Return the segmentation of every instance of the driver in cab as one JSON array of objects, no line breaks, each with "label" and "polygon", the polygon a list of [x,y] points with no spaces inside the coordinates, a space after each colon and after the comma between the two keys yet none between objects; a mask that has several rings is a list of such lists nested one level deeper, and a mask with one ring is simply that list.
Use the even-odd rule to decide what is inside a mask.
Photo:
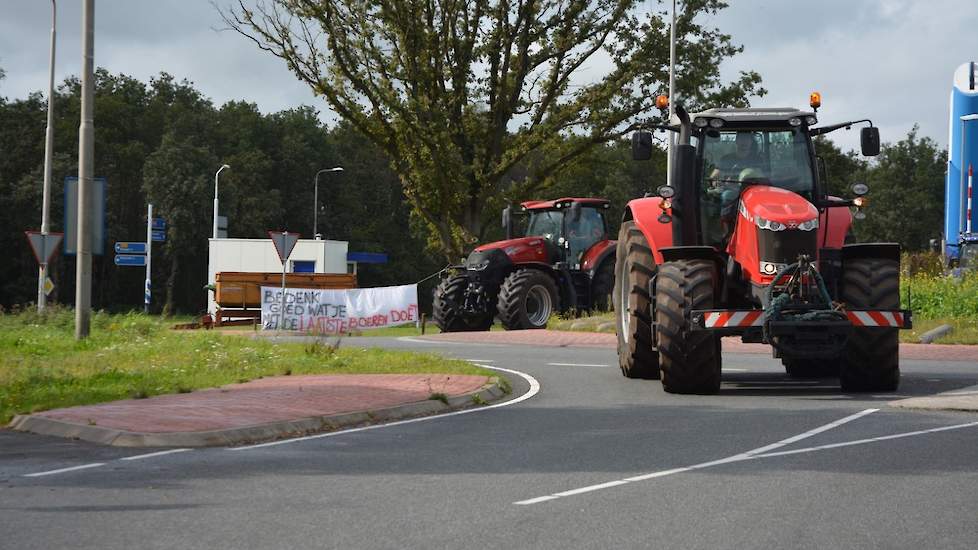
[{"label": "driver in cab", "polygon": [[738,132],[735,139],[735,150],[721,158],[708,178],[712,181],[712,188],[710,194],[719,195],[720,201],[720,216],[725,235],[730,233],[736,213],[738,200],[742,181],[748,178],[755,179],[761,177],[762,160],[758,152],[757,143],[754,138],[753,133],[749,132]]}]

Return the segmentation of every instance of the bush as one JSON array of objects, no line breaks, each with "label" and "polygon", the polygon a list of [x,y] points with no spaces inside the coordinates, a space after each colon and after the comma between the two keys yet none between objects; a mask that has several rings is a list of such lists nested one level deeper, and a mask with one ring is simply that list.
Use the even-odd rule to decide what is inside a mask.
[{"label": "bush", "polygon": [[[946,318],[957,318],[974,319],[978,318],[978,273],[973,272],[960,279],[923,273],[908,277],[902,277],[901,298],[903,307],[910,307],[916,317],[923,319]],[[910,303],[906,302],[908,289],[910,293]]]}]

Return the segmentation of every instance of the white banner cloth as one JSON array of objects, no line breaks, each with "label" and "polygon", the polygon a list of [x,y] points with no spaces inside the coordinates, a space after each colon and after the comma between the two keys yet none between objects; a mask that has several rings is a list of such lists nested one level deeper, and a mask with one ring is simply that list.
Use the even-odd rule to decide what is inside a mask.
[{"label": "white banner cloth", "polygon": [[309,331],[321,333],[340,333],[393,326],[417,321],[419,317],[417,284],[399,286],[358,289],[312,289],[286,288],[284,319],[280,312],[282,305],[282,287],[262,287],[261,317],[263,329],[276,330]]}]

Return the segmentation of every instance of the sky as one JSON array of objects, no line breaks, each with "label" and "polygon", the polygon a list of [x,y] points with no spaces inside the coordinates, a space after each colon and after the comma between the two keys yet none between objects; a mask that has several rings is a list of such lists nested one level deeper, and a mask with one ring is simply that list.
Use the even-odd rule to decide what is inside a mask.
[{"label": "sky", "polygon": [[[960,64],[978,60],[978,2],[971,0],[729,0],[730,7],[704,21],[729,33],[745,52],[725,63],[721,73],[733,79],[740,70],[758,70],[769,95],[752,100],[754,106],[805,108],[810,91],[821,91],[824,102],[818,116],[823,123],[870,118],[880,129],[883,142],[902,140],[916,123],[920,135],[930,137],[943,146],[947,145],[949,96],[953,72]],[[325,104],[289,72],[282,61],[256,47],[251,41],[226,28],[209,0],[96,0],[95,29],[95,65],[147,81],[162,71],[189,80],[218,106],[228,100],[244,100],[256,103],[262,112],[274,112],[303,104],[315,106],[326,120],[333,118]],[[0,95],[12,99],[25,97],[31,92],[47,90],[51,5],[47,0],[0,0],[0,66],[7,74],[0,84]],[[55,83],[79,72],[81,64],[81,0],[59,0]],[[858,130],[834,132],[831,136],[843,149],[858,148]],[[215,0],[221,6],[231,0]]]}]

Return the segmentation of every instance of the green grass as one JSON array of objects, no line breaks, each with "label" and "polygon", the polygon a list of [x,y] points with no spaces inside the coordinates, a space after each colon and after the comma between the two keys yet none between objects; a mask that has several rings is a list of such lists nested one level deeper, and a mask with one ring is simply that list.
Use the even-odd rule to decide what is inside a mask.
[{"label": "green grass", "polygon": [[73,339],[73,311],[53,308],[49,314],[41,316],[29,311],[15,314],[0,314],[0,425],[5,424],[16,414],[123,399],[182,392],[277,375],[423,373],[470,374],[493,376],[492,372],[458,360],[446,359],[436,355],[343,347],[335,338],[321,339],[311,344],[271,342],[267,340],[225,335],[212,331],[172,331],[172,321],[138,314],[93,314],[91,338],[81,341]]},{"label": "green grass", "polygon": [[598,332],[614,334],[616,332],[614,315],[613,311],[590,316],[577,318],[571,317],[552,317],[548,323],[547,328],[552,330]]}]

